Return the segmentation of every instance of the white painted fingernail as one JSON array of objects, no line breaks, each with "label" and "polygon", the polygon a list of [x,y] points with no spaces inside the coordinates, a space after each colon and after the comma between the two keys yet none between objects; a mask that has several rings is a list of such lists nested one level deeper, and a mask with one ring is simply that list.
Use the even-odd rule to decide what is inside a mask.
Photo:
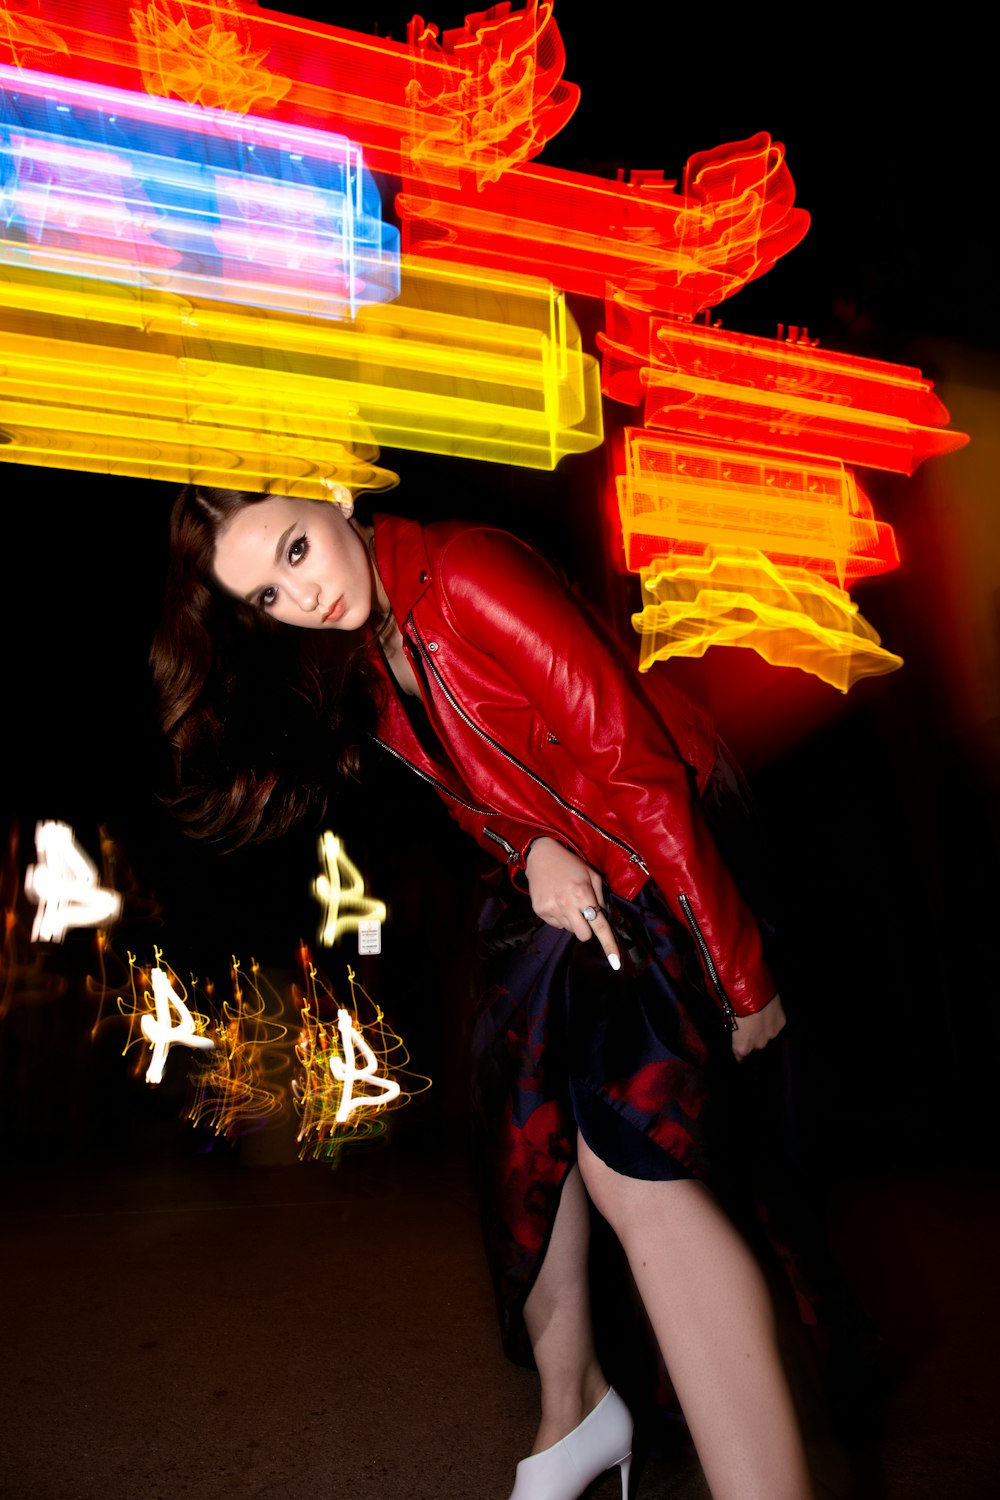
[{"label": "white painted fingernail", "polygon": [[613,970],[619,971],[621,967],[621,961],[617,954],[608,954],[608,961]]}]

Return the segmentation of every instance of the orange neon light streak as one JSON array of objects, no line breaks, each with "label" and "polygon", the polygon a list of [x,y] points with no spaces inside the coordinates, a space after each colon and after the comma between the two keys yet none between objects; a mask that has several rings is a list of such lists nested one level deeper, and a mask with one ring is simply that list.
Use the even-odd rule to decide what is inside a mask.
[{"label": "orange neon light streak", "polygon": [[628,569],[639,571],[665,555],[700,554],[708,548],[746,547],[766,553],[773,561],[807,568],[840,581],[873,576],[899,565],[892,526],[874,519],[873,507],[850,470],[837,461],[802,460],[778,453],[758,452],[726,443],[709,444],[642,429],[625,430],[626,473],[617,480],[620,513]]},{"label": "orange neon light streak", "polygon": [[606,302],[607,334],[597,336],[603,351],[602,386],[607,395],[636,405],[644,399],[645,429],[625,430],[625,472],[616,481],[626,560],[656,600],[632,619],[642,638],[641,667],[672,655],[700,655],[712,644],[750,647],[770,663],[808,671],[845,691],[861,676],[895,670],[902,659],[887,651],[841,586],[854,578],[876,574],[899,564],[892,528],[877,519],[848,462],[908,473],[926,457],[962,446],[965,435],[942,430],[949,414],[916,369],[820,351],[807,337],[767,341],[663,315],[622,289],[612,289]]},{"label": "orange neon light streak", "polygon": [[210,1023],[207,1017],[190,1009],[188,1002],[191,996],[173,969],[162,965],[163,951],[154,946],[155,963],[152,968],[139,968],[135,955],[128,953],[131,1001],[119,996],[118,1008],[130,1025],[123,1053],[127,1052],[136,1039],[137,1029],[150,1045],[151,1053],[145,1075],[146,1082],[155,1086],[162,1081],[165,1064],[171,1047],[177,1045],[198,1051],[210,1051],[216,1044],[208,1032]]},{"label": "orange neon light streak", "polygon": [[252,959],[249,976],[243,976],[239,960],[233,957],[230,973],[233,1000],[223,1000],[221,1016],[213,1028],[214,1049],[207,1054],[200,1070],[192,1078],[193,1092],[183,1114],[194,1125],[200,1125],[233,1143],[240,1136],[258,1128],[284,1112],[287,1091],[276,1079],[290,1064],[280,1045],[288,1031],[278,1018],[281,1012],[280,998],[272,993],[271,1004],[263,991],[259,967]]},{"label": "orange neon light streak", "polygon": [[[418,54],[416,75],[407,88],[407,97],[414,114],[406,149],[410,171],[427,183],[447,188],[471,173],[478,190],[513,167],[534,157],[570,118],[579,101],[580,89],[562,80],[565,54],[550,0],[528,0],[523,11],[513,13],[507,0],[466,18],[464,26],[439,35],[438,28],[414,16],[407,38]],[[457,79],[437,67],[429,69],[426,85],[421,75],[420,60],[454,60],[461,70]]]},{"label": "orange neon light streak", "polygon": [[[151,0],[144,6],[140,3],[130,7],[130,26],[136,45],[138,67],[147,92],[167,97],[176,97],[191,103],[238,112],[272,109],[290,90],[293,80],[276,74],[266,66],[267,47],[255,48],[245,13],[236,0],[218,0],[210,7],[188,6],[185,0]],[[187,10],[207,16],[200,24],[190,22]]]}]

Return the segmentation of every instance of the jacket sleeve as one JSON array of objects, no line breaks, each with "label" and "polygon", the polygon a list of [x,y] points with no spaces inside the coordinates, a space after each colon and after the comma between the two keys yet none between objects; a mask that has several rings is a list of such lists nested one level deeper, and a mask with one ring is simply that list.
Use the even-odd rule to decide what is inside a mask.
[{"label": "jacket sleeve", "polygon": [[725,1009],[747,1016],[771,1001],[777,989],[763,958],[760,932],[706,826],[684,761],[622,666],[590,625],[549,566],[532,549],[507,533],[473,527],[450,541],[438,581],[457,627],[473,647],[497,659],[563,746],[568,748],[660,888],[675,915],[694,936],[710,986]]},{"label": "jacket sleeve", "polygon": [[523,873],[526,856],[532,842],[545,833],[544,829],[529,827],[504,816],[484,816],[459,803],[446,799],[451,816],[465,832],[469,833],[487,852],[506,864],[512,880],[519,889],[527,891],[527,883]]}]

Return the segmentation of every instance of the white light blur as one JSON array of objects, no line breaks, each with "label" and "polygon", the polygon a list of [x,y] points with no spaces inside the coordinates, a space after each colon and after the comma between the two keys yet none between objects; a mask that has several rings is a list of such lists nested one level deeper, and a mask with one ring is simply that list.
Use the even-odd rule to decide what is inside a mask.
[{"label": "white light blur", "polygon": [[[341,1100],[335,1117],[338,1122],[346,1121],[352,1110],[368,1106],[376,1107],[400,1097],[400,1085],[394,1080],[378,1075],[378,1062],[371,1048],[354,1025],[352,1016],[345,1008],[338,1008],[338,1024],[344,1057],[331,1056],[330,1067],[335,1079],[342,1084]],[[376,1088],[378,1092],[354,1096],[354,1085],[359,1079]],[[357,1068],[357,1053],[364,1058],[364,1067]]]},{"label": "white light blur", "polygon": [[27,868],[24,884],[26,895],[38,905],[31,933],[32,942],[61,942],[70,927],[105,927],[117,919],[121,910],[122,900],[118,892],[101,886],[96,867],[77,843],[72,828],[61,822],[48,820],[36,824],[35,841],[37,863]]},{"label": "white light blur", "polygon": [[[197,1033],[194,1018],[183,1000],[177,994],[164,970],[158,966],[151,971],[155,1015],[146,1012],[141,1018],[140,1024],[143,1034],[152,1045],[152,1056],[145,1076],[147,1083],[157,1084],[162,1081],[164,1066],[170,1047],[177,1044],[196,1049],[211,1050],[215,1044],[211,1038]],[[176,1025],[171,1022],[171,1010],[178,1018]]]}]

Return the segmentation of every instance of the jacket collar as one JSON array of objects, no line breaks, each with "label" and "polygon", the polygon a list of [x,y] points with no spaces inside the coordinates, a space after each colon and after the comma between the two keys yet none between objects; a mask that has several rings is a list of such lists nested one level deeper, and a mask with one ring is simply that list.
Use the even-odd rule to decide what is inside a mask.
[{"label": "jacket collar", "polygon": [[410,614],[415,604],[431,586],[432,572],[422,526],[415,521],[397,516],[377,514],[373,517],[376,566],[397,624],[402,625]]}]

